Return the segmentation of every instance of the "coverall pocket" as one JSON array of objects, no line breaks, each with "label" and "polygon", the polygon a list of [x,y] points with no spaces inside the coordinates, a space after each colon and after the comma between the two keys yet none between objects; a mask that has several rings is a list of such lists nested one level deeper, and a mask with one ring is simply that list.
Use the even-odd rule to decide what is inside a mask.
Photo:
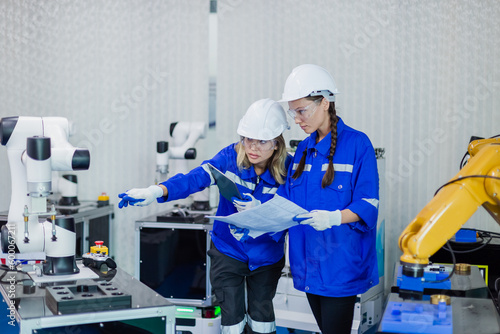
[{"label": "coverall pocket", "polygon": [[344,175],[345,173],[336,172],[332,183],[324,189],[326,196],[321,196],[321,203],[326,206],[322,207],[327,208],[333,204],[331,203],[336,203],[336,205],[341,205],[340,207],[330,208],[333,209],[343,209],[348,202],[349,204],[352,200],[352,188],[350,182],[350,175]]},{"label": "coverall pocket", "polygon": [[302,184],[304,179],[303,175],[298,178],[299,179],[293,180],[293,178],[290,184],[290,193],[291,197],[290,200],[291,200],[300,206],[304,205],[306,202],[306,192],[303,188],[301,189],[304,185]]}]

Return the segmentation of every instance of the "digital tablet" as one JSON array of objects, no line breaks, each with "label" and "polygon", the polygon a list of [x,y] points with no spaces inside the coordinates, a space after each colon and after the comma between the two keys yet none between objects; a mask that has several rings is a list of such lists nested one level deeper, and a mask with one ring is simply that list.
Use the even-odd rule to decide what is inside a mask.
[{"label": "digital tablet", "polygon": [[241,199],[243,198],[238,189],[237,185],[230,179],[215,167],[208,162],[207,164],[211,173],[212,174],[219,189],[220,194],[225,198],[230,201],[232,201],[232,198],[235,197]]}]

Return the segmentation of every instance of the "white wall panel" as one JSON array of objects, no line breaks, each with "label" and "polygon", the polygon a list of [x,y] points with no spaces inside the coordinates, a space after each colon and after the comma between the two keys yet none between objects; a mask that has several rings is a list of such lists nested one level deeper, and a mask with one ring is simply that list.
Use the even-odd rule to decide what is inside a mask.
[{"label": "white wall panel", "polygon": [[[130,0],[92,1],[12,1],[0,2],[0,116],[64,116],[75,123],[78,133],[70,139],[72,145],[90,148],[91,166],[89,171],[79,172],[79,198],[85,200],[96,199],[101,192],[107,192],[116,206],[118,193],[133,187],[143,187],[154,183],[156,140],[169,140],[169,123],[177,121],[208,121],[208,21],[209,3],[205,0],[186,1],[172,0],[134,1]],[[118,265],[133,273],[134,220],[158,210],[165,210],[166,206],[154,205],[148,208],[116,209],[113,253],[117,255]],[[10,200],[10,177],[6,151],[4,147],[0,150],[0,210],[7,210]],[[206,157],[202,148],[198,160]]]},{"label": "white wall panel", "polygon": [[[404,228],[431,198],[438,187],[456,174],[470,137],[474,135],[489,137],[499,133],[500,69],[498,62],[500,50],[500,4],[496,1],[367,1],[304,1],[296,0],[274,1],[255,0],[251,1],[219,0],[219,28],[217,111],[217,127],[220,140],[225,142],[230,138],[234,138],[238,120],[252,101],[265,97],[280,98],[285,80],[293,67],[303,63],[315,63],[328,69],[334,77],[341,93],[338,97],[339,114],[347,124],[368,134],[375,147],[386,148],[386,176],[380,181],[386,184],[387,197],[380,199],[385,202],[387,225],[387,263],[394,263],[400,255],[396,240]],[[499,226],[480,210],[466,226],[499,231]],[[286,138],[304,138],[302,131],[293,125]]]},{"label": "white wall panel", "polygon": [[[330,70],[339,86],[338,107],[340,116],[351,126],[367,133],[375,146],[386,148],[386,193],[388,262],[394,262],[399,254],[396,241],[401,231],[430,199],[437,188],[455,174],[471,135],[490,136],[498,134],[500,77],[498,61],[500,49],[500,5],[494,0],[480,2],[443,0],[419,1],[354,1],[326,0],[311,1],[219,0],[218,5],[217,95],[216,138],[199,142],[199,160],[209,157],[219,148],[235,140],[238,121],[252,101],[265,97],[280,98],[285,80],[292,68],[303,63],[316,63]],[[208,0],[185,1],[173,0],[131,1],[8,1],[0,2],[0,115],[64,116],[75,122],[78,132],[71,140],[72,144],[89,147],[92,156],[91,171],[78,173],[81,199],[92,199],[105,190],[116,203],[116,194],[128,188],[149,185],[154,178],[155,141],[168,138],[168,125],[175,120],[208,120]],[[133,221],[163,208],[157,205],[147,208],[131,208],[125,212],[117,209],[115,237],[119,263],[131,272],[133,267]],[[0,210],[7,210],[10,198],[10,175],[4,147],[0,152]],[[489,217],[479,212],[468,225],[491,230],[500,230]],[[293,125],[286,138],[304,138],[302,131]]]}]

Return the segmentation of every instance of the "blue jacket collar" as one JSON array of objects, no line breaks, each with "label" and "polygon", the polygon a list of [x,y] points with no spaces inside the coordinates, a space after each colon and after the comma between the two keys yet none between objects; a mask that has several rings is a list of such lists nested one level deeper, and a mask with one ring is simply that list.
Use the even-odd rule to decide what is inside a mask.
[{"label": "blue jacket collar", "polygon": [[[307,146],[308,150],[311,149],[315,149],[322,154],[326,156],[328,156],[331,144],[331,132],[328,133],[320,142],[316,144],[316,139],[318,135],[316,130],[315,132],[310,135],[310,139]],[[339,138],[341,134],[345,127],[345,125],[343,121],[340,117],[336,116],[338,117],[337,128],[337,138]]]}]

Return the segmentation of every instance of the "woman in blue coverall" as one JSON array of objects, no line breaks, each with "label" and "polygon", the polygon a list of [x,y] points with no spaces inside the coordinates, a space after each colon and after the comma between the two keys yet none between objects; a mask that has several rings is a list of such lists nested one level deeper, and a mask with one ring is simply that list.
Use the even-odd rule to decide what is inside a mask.
[{"label": "woman in blue coverall", "polygon": [[369,138],[363,133],[348,126],[336,115],[335,96],[338,92],[332,76],[323,68],[311,63],[295,67],[287,79],[281,102],[288,102],[288,113],[308,136],[298,145],[293,161],[289,168],[285,185],[277,192],[310,212],[294,217],[300,224],[289,229],[289,246],[291,271],[295,288],[305,292],[321,333],[350,333],[357,294],[363,293],[378,283],[376,247],[376,238],[379,192],[379,183],[375,152]]},{"label": "woman in blue coverall", "polygon": [[[241,140],[226,147],[211,159],[205,161],[198,167],[186,174],[178,174],[160,184],[141,189],[132,189],[120,195],[119,208],[129,205],[146,206],[156,199],[159,203],[185,198],[191,194],[202,190],[215,182],[208,168],[207,163],[211,164],[235,182],[245,200],[229,201],[221,196],[216,215],[227,216],[267,201],[273,197],[280,185],[284,183],[287,167],[290,160],[282,133],[288,126],[286,115],[281,105],[269,98],[253,102],[240,122],[237,131]],[[275,333],[276,329],[274,311],[272,302],[284,263],[284,244],[285,232],[262,235],[256,238],[248,237],[248,231],[215,219],[211,236],[212,244],[208,254],[211,259],[210,278],[216,301],[221,307],[221,332],[239,334],[246,330],[252,333]],[[247,308],[245,304],[245,282],[247,295]]]}]

